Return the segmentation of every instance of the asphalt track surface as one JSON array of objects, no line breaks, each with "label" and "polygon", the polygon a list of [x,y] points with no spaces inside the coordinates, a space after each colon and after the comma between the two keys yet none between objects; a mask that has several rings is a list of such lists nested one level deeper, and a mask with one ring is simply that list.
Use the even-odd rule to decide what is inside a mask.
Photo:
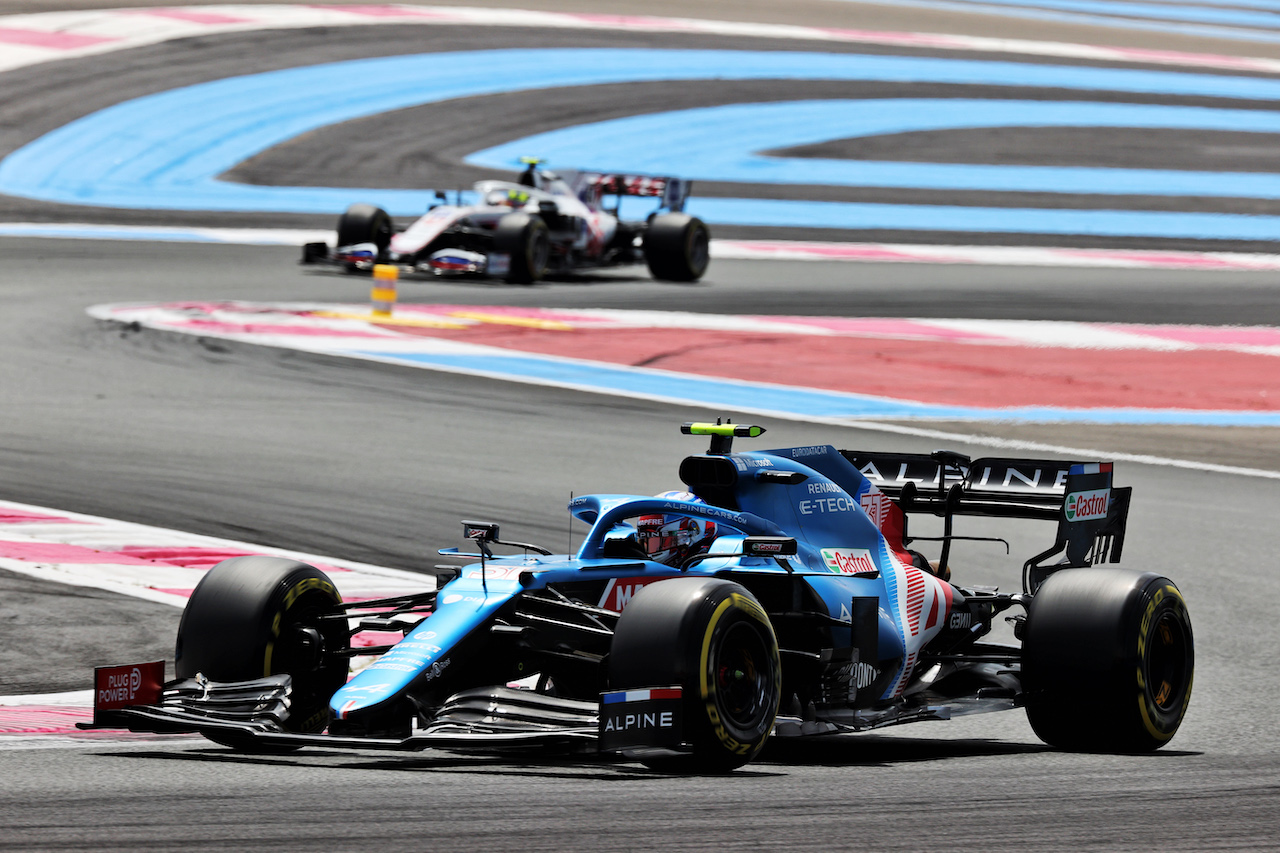
[{"label": "asphalt track surface", "polygon": [[[1280,682],[1273,538],[1280,501],[1275,481],[1145,465],[1121,465],[1116,480],[1136,487],[1125,562],[1174,577],[1188,599],[1197,635],[1198,676],[1189,718],[1169,748],[1143,757],[1060,754],[1042,748],[1018,711],[908,728],[881,736],[774,745],[762,760],[726,778],[668,778],[628,765],[457,756],[310,752],[271,758],[240,756],[198,740],[0,750],[0,849],[639,849],[788,849],[814,845],[912,850],[976,845],[986,849],[1275,849],[1279,837],[1280,741],[1275,724]],[[83,313],[91,303],[183,299],[357,301],[365,281],[295,268],[293,251],[275,248],[0,239],[0,386],[5,408],[0,454],[1,498],[408,568],[434,564],[434,548],[458,544],[458,518],[501,521],[504,535],[557,547],[569,536],[564,503],[571,493],[672,488],[677,460],[701,449],[674,429],[682,421],[735,413],[701,411],[98,326]],[[1089,319],[1131,322],[1279,323],[1275,286],[1268,275],[718,262],[704,284],[676,287],[615,273],[522,289],[452,284],[405,285],[405,299],[428,302],[690,309],[702,311]],[[172,608],[0,574],[0,695],[84,689],[93,664],[170,656],[177,614]],[[82,61],[23,75],[24,97],[0,105],[3,148],[120,96],[173,85],[176,64],[160,45],[112,68],[128,72],[109,81]],[[990,426],[982,431],[1055,443],[1280,469],[1273,432]],[[307,33],[270,37],[265,61],[258,35],[182,47],[206,77],[255,63],[395,48],[382,32],[334,45]],[[956,548],[965,582],[1015,588],[1020,560],[1048,545],[1051,529],[975,525],[970,530],[1010,536],[1011,558],[978,544]],[[806,443],[927,452],[942,442],[879,432],[775,422],[764,446]],[[76,222],[92,211],[22,208],[2,211]],[[95,211],[108,222],[138,215]]]}]

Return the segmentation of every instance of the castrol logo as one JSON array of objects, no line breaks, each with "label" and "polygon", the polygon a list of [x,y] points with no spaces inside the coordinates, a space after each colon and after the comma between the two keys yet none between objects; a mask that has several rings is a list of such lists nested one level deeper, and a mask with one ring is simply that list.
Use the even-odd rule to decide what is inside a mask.
[{"label": "castrol logo", "polygon": [[875,574],[879,571],[871,556],[871,552],[865,549],[829,549],[821,550],[822,557],[827,568],[832,571],[843,574]]},{"label": "castrol logo", "polygon": [[1066,519],[1071,522],[1075,522],[1102,519],[1106,517],[1109,503],[1110,489],[1100,489],[1088,491],[1071,493],[1066,496],[1065,509]]}]

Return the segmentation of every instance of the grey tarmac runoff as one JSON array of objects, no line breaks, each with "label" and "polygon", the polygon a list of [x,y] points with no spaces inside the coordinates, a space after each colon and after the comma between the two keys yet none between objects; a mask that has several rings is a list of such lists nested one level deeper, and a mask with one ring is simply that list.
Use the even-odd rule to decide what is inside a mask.
[{"label": "grey tarmac runoff", "polygon": [[[1275,848],[1273,794],[1280,777],[1273,717],[1280,686],[1269,653],[1277,644],[1273,528],[1280,502],[1274,479],[1195,469],[1196,461],[1280,473],[1275,429],[898,422],[896,426],[1188,461],[1189,467],[1118,461],[1117,481],[1136,487],[1125,563],[1169,574],[1187,597],[1196,629],[1199,670],[1190,716],[1170,749],[1142,758],[1053,753],[1042,748],[1016,711],[854,739],[777,745],[762,761],[729,778],[670,779],[625,766],[429,754],[408,757],[315,752],[244,758],[202,741],[82,743],[58,750],[0,735],[1,805],[8,849],[337,849],[452,847],[543,849],[740,846],[761,849],[859,839],[879,850],[980,843],[989,849]],[[434,549],[457,544],[459,518],[489,517],[513,538],[559,546],[567,537],[568,494],[615,490],[654,493],[674,486],[674,464],[692,449],[674,426],[720,413],[97,324],[84,311],[97,303],[202,300],[361,302],[364,280],[300,271],[288,247],[1,238],[0,394],[6,403],[0,454],[0,499],[411,571],[435,563]],[[1222,325],[1277,324],[1274,273],[724,261],[698,286],[656,285],[645,277],[611,274],[514,289],[435,281],[401,288],[410,303],[893,317],[960,317]],[[314,31],[227,34],[3,73],[0,155],[125,96],[299,63],[477,46],[592,42],[667,47],[699,41],[687,36],[568,35],[554,31],[452,31],[366,27],[335,35]],[[0,572],[4,641],[0,649],[0,694],[79,691],[94,664],[171,657],[177,607]],[[1275,46],[870,4],[805,2],[794,4],[609,4],[609,11],[1023,38],[1275,57]],[[296,181],[320,178],[336,165],[365,167],[364,184],[432,170],[424,141],[438,116],[413,109],[379,138],[342,125],[243,167],[242,179],[261,180],[288,164]],[[329,228],[332,217],[104,210],[0,197],[0,221]],[[764,441],[926,452],[942,446],[986,452],[961,438],[777,421]],[[1048,531],[1029,528],[1010,537],[1012,556],[978,543],[957,546],[956,561],[971,582],[1016,587],[1020,558],[1043,549]],[[519,101],[496,95],[481,106],[475,126],[537,125],[559,92]],[[638,92],[644,104],[747,98],[728,87]],[[461,129],[445,127],[436,149],[459,179],[477,174],[452,160],[466,143]],[[616,90],[582,104],[586,116],[609,117]],[[3,14],[52,10],[52,4],[0,2]],[[601,11],[600,4],[556,4],[566,11]],[[796,97],[781,85],[763,97]]]}]

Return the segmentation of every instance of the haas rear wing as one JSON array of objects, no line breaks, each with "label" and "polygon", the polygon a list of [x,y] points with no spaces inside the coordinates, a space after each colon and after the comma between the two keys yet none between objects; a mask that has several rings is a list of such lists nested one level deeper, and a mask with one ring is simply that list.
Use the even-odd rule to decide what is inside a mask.
[{"label": "haas rear wing", "polygon": [[586,175],[587,182],[591,189],[600,195],[649,197],[661,199],[661,206],[673,212],[682,211],[691,189],[691,182],[677,177],[660,177],[637,175]]},{"label": "haas rear wing", "polygon": [[[971,459],[960,454],[942,451],[931,454],[896,454],[840,451],[869,480],[895,501],[905,513],[928,513],[944,519],[942,565],[947,560],[954,516],[971,515],[1051,520],[1059,522],[1054,546],[1024,564],[1024,590],[1030,594],[1054,570],[1120,561],[1132,488],[1112,486],[1112,463],[1000,458]],[[1043,562],[1061,554],[1060,559],[1049,566]]]}]

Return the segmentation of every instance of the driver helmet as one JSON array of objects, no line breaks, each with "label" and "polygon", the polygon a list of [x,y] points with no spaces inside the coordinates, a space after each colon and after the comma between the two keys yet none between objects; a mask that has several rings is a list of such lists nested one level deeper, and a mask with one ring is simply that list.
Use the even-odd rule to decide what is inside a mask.
[{"label": "driver helmet", "polygon": [[529,194],[523,191],[512,189],[492,189],[485,195],[485,203],[490,206],[516,207],[529,201]]},{"label": "driver helmet", "polygon": [[[707,520],[694,518],[680,514],[653,514],[637,518],[638,541],[649,559],[670,566],[679,566],[689,557],[707,551],[716,535],[716,523]],[[660,493],[654,497],[704,504],[703,500],[690,492],[678,490],[673,490]]]}]

